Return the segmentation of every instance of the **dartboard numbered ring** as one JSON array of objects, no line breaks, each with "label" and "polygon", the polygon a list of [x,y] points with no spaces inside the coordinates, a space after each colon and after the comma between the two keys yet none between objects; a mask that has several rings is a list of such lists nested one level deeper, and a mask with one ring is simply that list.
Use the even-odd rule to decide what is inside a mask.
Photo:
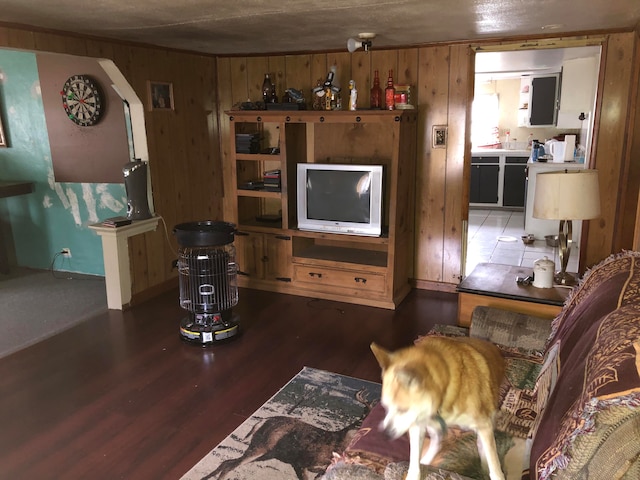
[{"label": "dartboard numbered ring", "polygon": [[86,75],[73,75],[65,83],[61,92],[63,105],[65,112],[70,120],[80,126],[91,126],[96,124],[100,119],[104,110],[104,105],[102,93],[98,84],[90,77]]}]

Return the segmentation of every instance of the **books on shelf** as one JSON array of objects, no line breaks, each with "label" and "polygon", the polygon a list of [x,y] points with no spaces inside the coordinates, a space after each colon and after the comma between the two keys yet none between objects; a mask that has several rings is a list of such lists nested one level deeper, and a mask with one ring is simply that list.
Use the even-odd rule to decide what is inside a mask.
[{"label": "books on shelf", "polygon": [[236,153],[255,154],[260,152],[260,136],[257,132],[253,134],[236,134]]},{"label": "books on shelf", "polygon": [[102,223],[103,226],[111,227],[115,228],[131,224],[133,220],[126,218],[128,217],[120,216],[116,216],[118,217],[113,217],[105,219]]},{"label": "books on shelf", "polygon": [[279,170],[271,170],[263,172],[263,177],[264,187],[268,189],[280,189],[281,183],[280,179],[281,175],[281,171]]}]

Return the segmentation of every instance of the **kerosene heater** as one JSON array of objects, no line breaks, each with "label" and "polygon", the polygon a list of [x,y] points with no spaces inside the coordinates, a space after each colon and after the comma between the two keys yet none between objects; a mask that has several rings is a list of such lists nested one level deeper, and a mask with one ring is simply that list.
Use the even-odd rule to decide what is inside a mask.
[{"label": "kerosene heater", "polygon": [[201,221],[180,224],[174,227],[173,232],[179,245],[177,265],[179,273],[180,306],[189,312],[188,316],[182,319],[179,331],[182,339],[195,344],[207,345],[236,336],[239,332],[239,324],[231,309],[238,303],[237,268],[233,243],[236,229],[234,224],[218,221]]}]

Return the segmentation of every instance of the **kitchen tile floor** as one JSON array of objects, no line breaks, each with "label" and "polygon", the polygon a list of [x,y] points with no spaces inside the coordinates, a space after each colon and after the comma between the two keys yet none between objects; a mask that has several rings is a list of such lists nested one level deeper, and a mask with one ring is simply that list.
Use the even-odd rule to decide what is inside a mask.
[{"label": "kitchen tile floor", "polygon": [[[524,226],[524,212],[500,210],[470,209],[469,214],[467,252],[465,275],[470,274],[478,263],[495,263],[533,268],[533,264],[536,260],[545,256],[554,261],[558,270],[560,264],[556,248],[547,246],[544,239],[536,239],[532,245],[525,245],[520,238],[525,235]],[[576,272],[578,268],[579,253],[574,245],[570,253],[567,271]]]}]

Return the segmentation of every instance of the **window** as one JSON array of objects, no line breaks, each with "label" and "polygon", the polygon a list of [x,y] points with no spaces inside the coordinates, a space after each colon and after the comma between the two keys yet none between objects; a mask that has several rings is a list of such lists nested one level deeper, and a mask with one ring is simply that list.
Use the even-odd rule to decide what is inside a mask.
[{"label": "window", "polygon": [[475,147],[495,145],[499,143],[499,103],[498,94],[481,94],[474,97],[472,108],[472,116],[471,135],[472,145]]}]

